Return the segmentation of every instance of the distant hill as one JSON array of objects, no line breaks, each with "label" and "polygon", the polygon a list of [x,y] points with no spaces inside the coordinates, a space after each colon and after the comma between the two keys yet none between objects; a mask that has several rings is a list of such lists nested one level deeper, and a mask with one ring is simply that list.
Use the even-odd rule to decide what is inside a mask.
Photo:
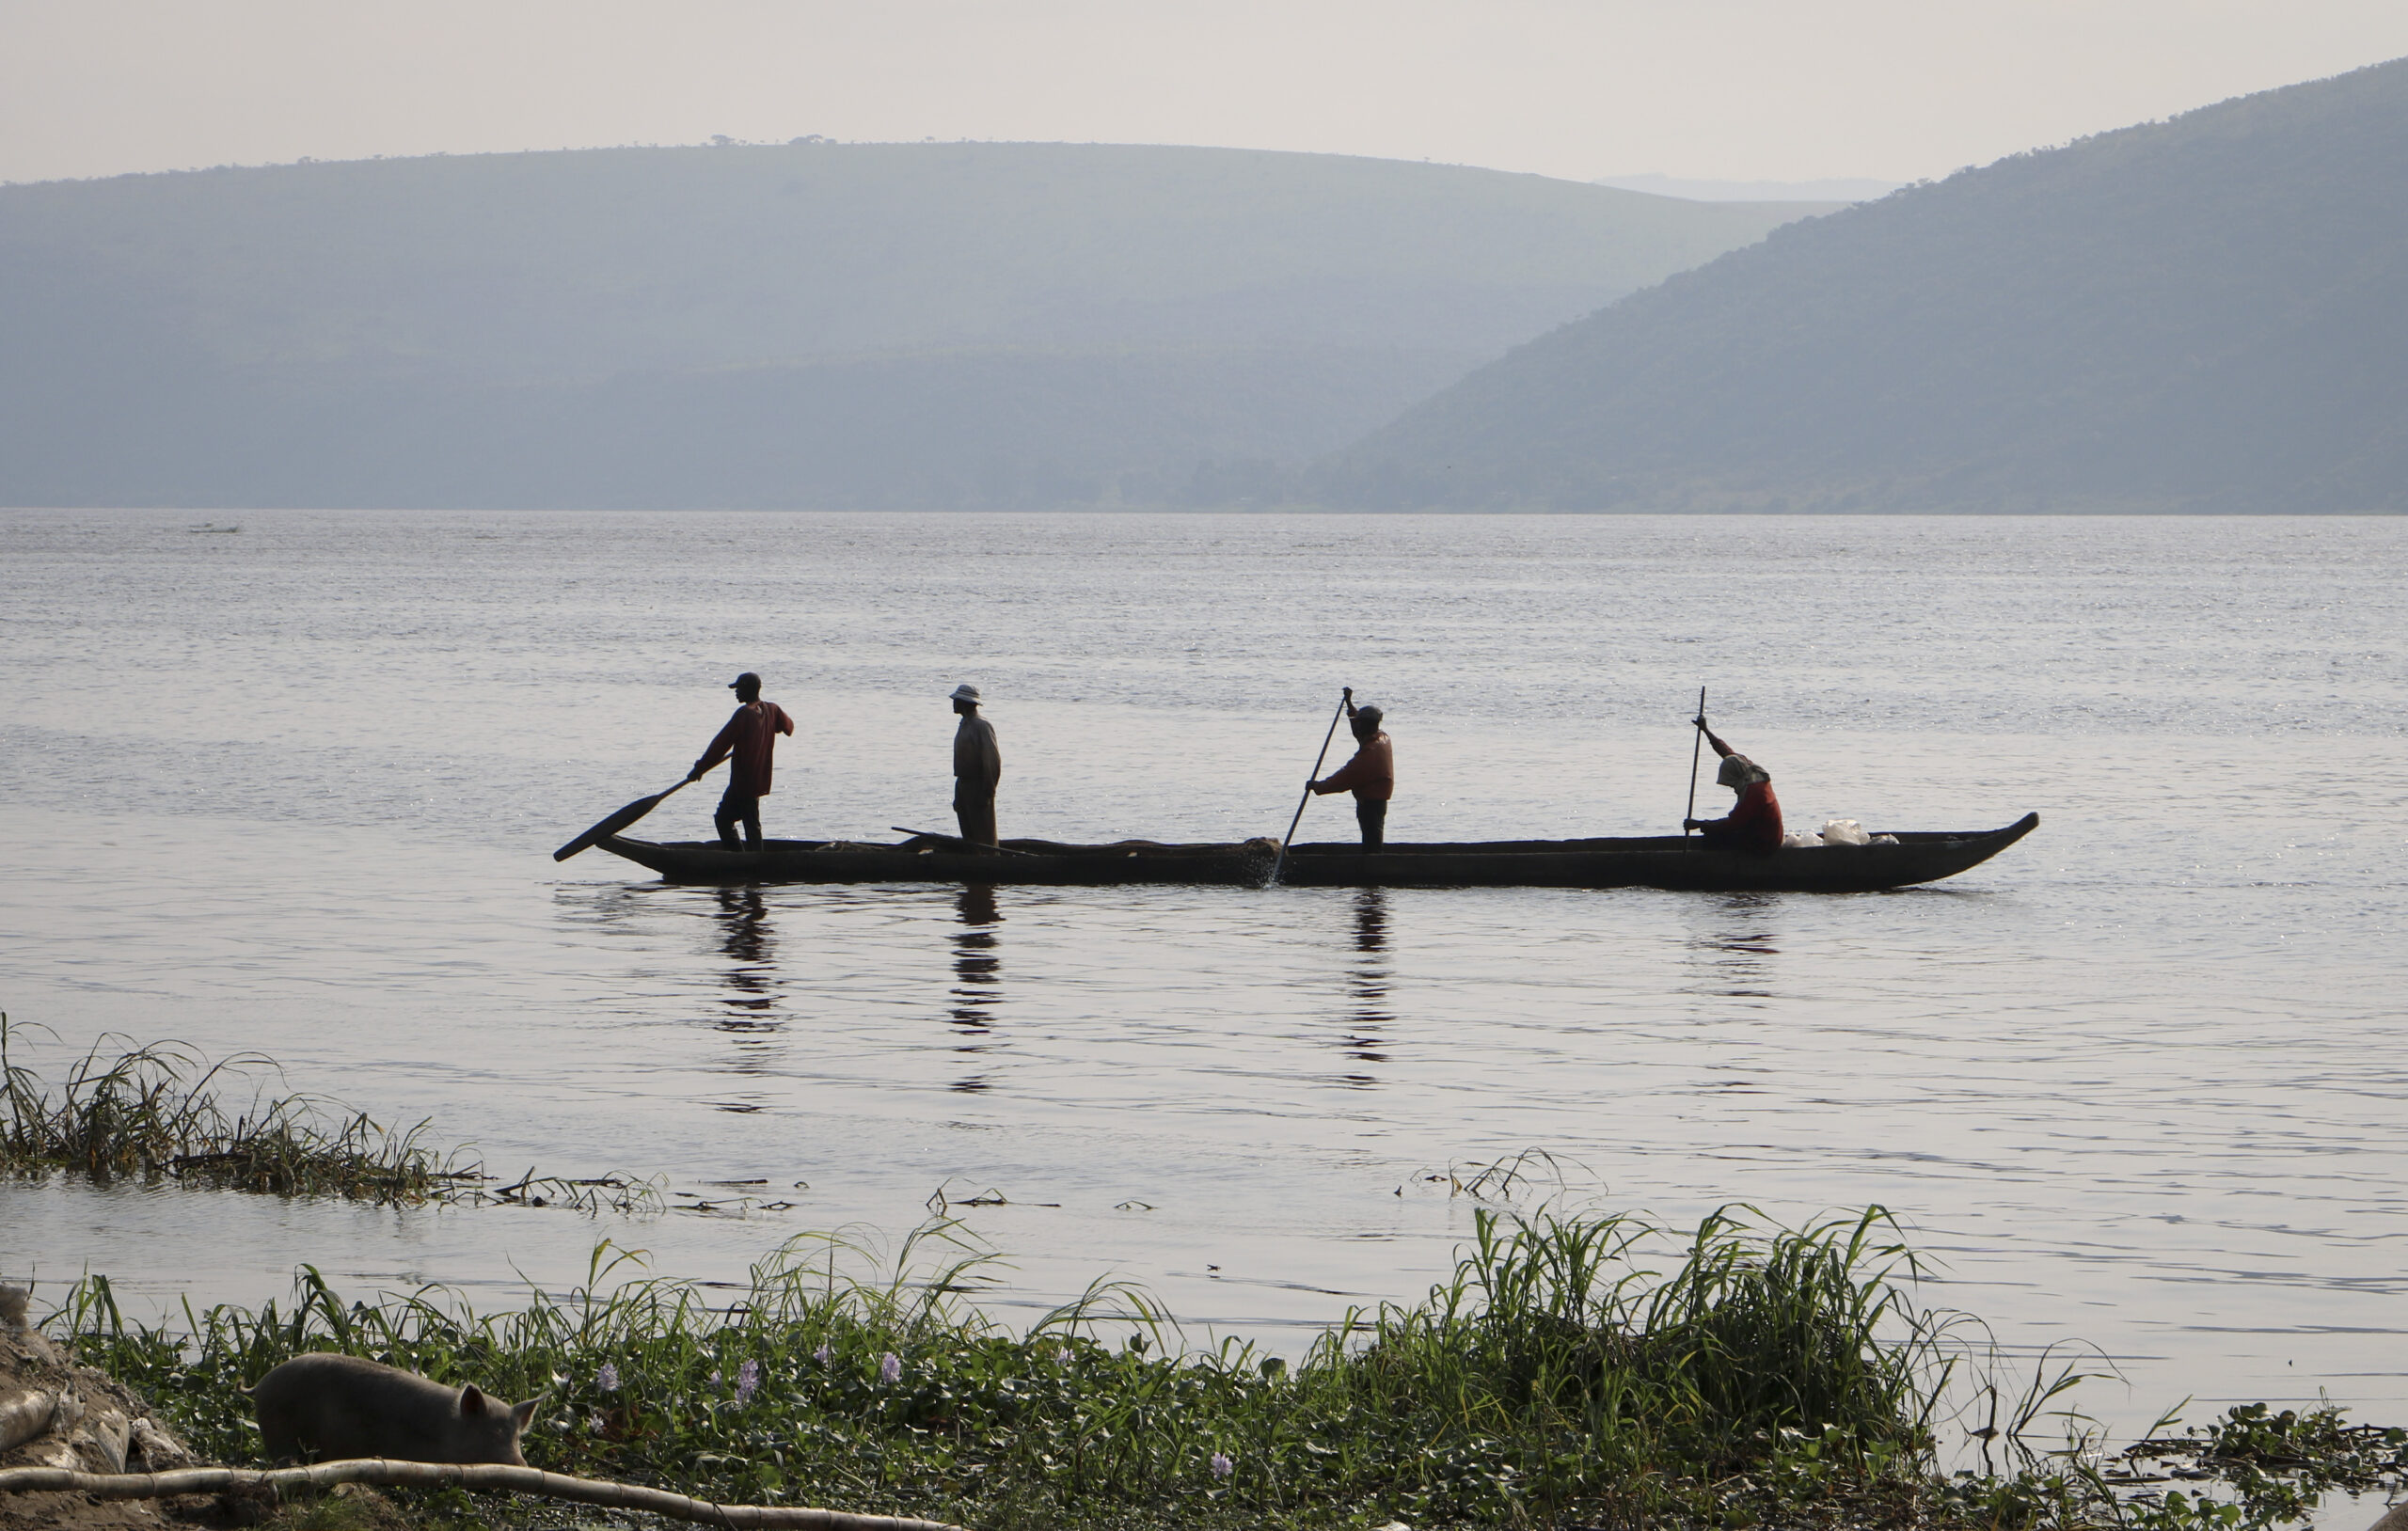
[{"label": "distant hill", "polygon": [[794,144],[790,146],[610,150],[319,164],[0,187],[0,503],[387,506],[965,505],[1241,498],[1523,340],[1823,206],[1707,206],[1519,174],[1331,156],[1141,146]]},{"label": "distant hill", "polygon": [[1838,178],[1800,182],[1720,180],[1678,178],[1657,172],[1594,178],[1593,184],[1702,201],[1819,201],[1850,202],[1877,198],[1900,188],[1904,182],[1870,178]]},{"label": "distant hill", "polygon": [[1351,505],[1705,509],[2402,511],[2408,500],[2408,59],[2015,157],[1790,228],[1512,352],[1323,466],[1311,481],[1321,497]]}]

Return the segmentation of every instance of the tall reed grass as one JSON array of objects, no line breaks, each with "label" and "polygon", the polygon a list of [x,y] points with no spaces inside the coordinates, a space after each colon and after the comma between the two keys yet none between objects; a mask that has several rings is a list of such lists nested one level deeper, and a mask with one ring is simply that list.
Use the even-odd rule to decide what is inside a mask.
[{"label": "tall reed grass", "polygon": [[1938,1474],[1932,1419],[1953,1360],[1947,1327],[1907,1303],[1912,1259],[1882,1211],[1796,1230],[1765,1227],[1735,1208],[1682,1237],[1624,1217],[1510,1219],[1484,1209],[1452,1275],[1418,1302],[1354,1312],[1291,1365],[1235,1341],[1196,1349],[1142,1291],[1103,1284],[1015,1334],[964,1302],[990,1257],[950,1221],[919,1230],[889,1259],[846,1237],[799,1239],[758,1267],[734,1302],[698,1286],[642,1277],[632,1255],[601,1245],[581,1287],[486,1315],[442,1288],[372,1302],[347,1301],[308,1269],[290,1305],[185,1311],[178,1324],[130,1323],[103,1277],[77,1286],[64,1314],[84,1354],[149,1394],[200,1449],[230,1462],[254,1459],[259,1443],[239,1387],[307,1349],[340,1350],[548,1403],[525,1449],[539,1467],[661,1484],[713,1497],[898,1510],[990,1527],[1167,1524],[1750,1524],[1770,1505],[1828,1501],[1857,1516],[2023,1521],[2033,1514]]},{"label": "tall reed grass", "polygon": [[285,1195],[319,1195],[404,1205],[430,1201],[501,1201],[632,1209],[657,1204],[657,1188],[617,1176],[575,1181],[529,1176],[513,1186],[494,1188],[481,1167],[428,1146],[426,1121],[403,1129],[387,1128],[366,1113],[300,1094],[269,1092],[277,1066],[263,1055],[241,1054],[214,1061],[173,1041],[135,1047],[130,1039],[105,1034],[69,1065],[55,1086],[20,1060],[12,1047],[27,1029],[0,1013],[0,1173],[26,1176],[67,1171],[104,1185],[127,1178]]}]

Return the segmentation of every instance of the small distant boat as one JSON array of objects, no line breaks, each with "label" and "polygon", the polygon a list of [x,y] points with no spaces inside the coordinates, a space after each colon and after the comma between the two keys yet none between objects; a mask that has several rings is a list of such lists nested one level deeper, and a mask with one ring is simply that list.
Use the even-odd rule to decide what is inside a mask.
[{"label": "small distant boat", "polygon": [[[2029,833],[2039,822],[2033,813],[2004,829],[1980,832],[1897,832],[1884,844],[1786,849],[1767,855],[1708,848],[1698,837],[1671,836],[1472,843],[1393,844],[1371,850],[1345,842],[1291,845],[1280,880],[1292,886],[1651,888],[1707,892],[1863,892],[1936,881],[1977,866]],[[1131,840],[1103,844],[1069,844],[1035,839],[1006,840],[999,852],[974,853],[951,837],[921,834],[896,844],[772,840],[756,851],[730,850],[714,842],[655,843],[610,835],[595,844],[681,884],[823,883],[947,883],[1069,885],[1178,884],[1259,886],[1267,881],[1279,848],[1275,840],[1177,844]]]}]

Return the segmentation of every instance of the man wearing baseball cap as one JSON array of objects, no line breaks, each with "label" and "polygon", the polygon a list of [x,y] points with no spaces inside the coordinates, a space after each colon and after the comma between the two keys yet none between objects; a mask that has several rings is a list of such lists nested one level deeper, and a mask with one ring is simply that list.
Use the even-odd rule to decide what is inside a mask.
[{"label": "man wearing baseball cap", "polygon": [[999,844],[994,798],[1003,766],[993,725],[979,715],[980,691],[974,686],[962,684],[951,693],[952,710],[961,718],[954,741],[954,767],[957,782],[954,806],[963,841],[992,847]]},{"label": "man wearing baseball cap", "polygon": [[1385,713],[1376,705],[1354,706],[1350,691],[1345,702],[1351,731],[1360,746],[1355,755],[1342,768],[1324,779],[1307,781],[1308,791],[1320,796],[1351,789],[1354,796],[1363,845],[1376,849],[1385,844],[1385,820],[1394,789],[1393,743],[1381,727]]},{"label": "man wearing baseball cap", "polygon": [[[723,758],[731,761],[730,780],[714,816],[721,843],[728,848],[760,849],[763,841],[758,800],[770,790],[773,746],[776,734],[794,734],[794,721],[779,705],[760,700],[761,679],[748,671],[729,684],[740,705],[689,772],[688,781],[695,781]],[[740,847],[735,832],[740,821],[746,836]]]}]

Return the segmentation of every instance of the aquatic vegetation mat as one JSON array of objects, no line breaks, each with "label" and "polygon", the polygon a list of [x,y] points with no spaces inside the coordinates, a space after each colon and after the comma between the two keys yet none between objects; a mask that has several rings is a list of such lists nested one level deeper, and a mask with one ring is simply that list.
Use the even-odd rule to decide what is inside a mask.
[{"label": "aquatic vegetation mat", "polygon": [[[2408,1476],[2408,1428],[2347,1423],[2343,1410],[2328,1405],[2307,1411],[2275,1410],[2262,1402],[2231,1406],[2220,1419],[2174,1437],[2151,1435],[2126,1447],[2106,1468],[2104,1477],[2166,1531],[2196,1527],[2276,1525],[2306,1520],[2319,1503],[2337,1491],[2353,1495],[2397,1488]],[[2212,1481],[2224,1491],[2219,1497],[2207,1496],[2196,1486]],[[2168,1482],[2189,1482],[2191,1489],[2141,1487]]]},{"label": "aquatic vegetation mat", "polygon": [[103,1036],[68,1065],[55,1085],[12,1056],[11,1042],[25,1031],[0,1012],[0,1173],[26,1176],[66,1172],[104,1185],[129,1179],[286,1195],[322,1195],[389,1204],[503,1202],[624,1210],[657,1207],[657,1186],[617,1176],[574,1180],[528,1175],[505,1186],[456,1151],[440,1157],[425,1141],[428,1123],[388,1129],[364,1113],[305,1095],[270,1093],[277,1065],[264,1055],[242,1054],[212,1062],[195,1050],[171,1042],[136,1046],[122,1037]]}]

